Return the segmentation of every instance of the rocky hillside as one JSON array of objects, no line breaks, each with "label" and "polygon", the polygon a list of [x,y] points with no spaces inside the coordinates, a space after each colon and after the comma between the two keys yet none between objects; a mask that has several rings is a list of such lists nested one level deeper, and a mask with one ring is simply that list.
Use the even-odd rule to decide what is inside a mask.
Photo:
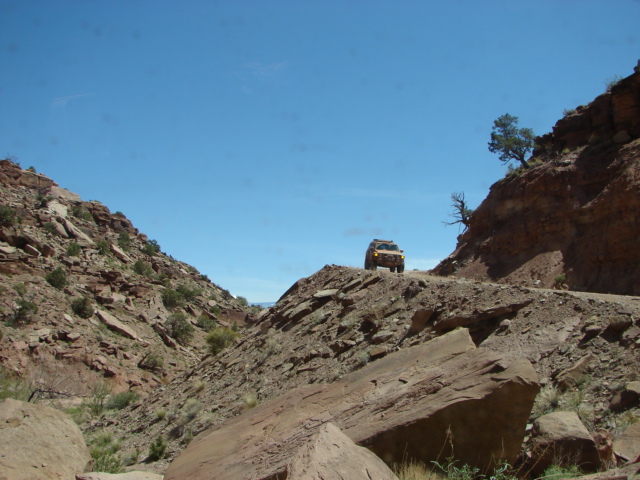
[{"label": "rocky hillside", "polygon": [[[158,462],[134,466],[162,472],[193,438],[210,438],[229,421],[257,404],[263,404],[269,418],[288,412],[280,406],[270,410],[279,397],[303,385],[322,385],[342,382],[358,371],[415,346],[424,345],[459,326],[469,332],[474,344],[508,358],[524,358],[533,365],[544,393],[535,406],[531,420],[556,408],[578,412],[591,431],[604,430],[608,439],[617,436],[635,419],[640,418],[640,397],[633,393],[625,393],[628,403],[618,405],[616,397],[635,388],[640,360],[640,299],[633,297],[611,297],[446,279],[415,272],[398,275],[385,271],[373,272],[338,266],[327,266],[315,274],[296,283],[275,306],[262,312],[236,345],[214,356],[206,356],[201,363],[109,422],[114,435],[122,435],[124,451],[147,451],[151,443],[160,436],[168,441],[166,456]],[[188,456],[190,465],[199,465],[199,460]],[[331,410],[337,417],[344,405]],[[304,417],[304,409],[300,406],[295,409]],[[475,410],[481,419],[480,406]],[[309,410],[309,418],[316,416]]]},{"label": "rocky hillside", "polygon": [[492,186],[489,194],[472,216],[468,230],[460,237],[456,250],[433,270],[437,274],[531,286],[552,287],[558,284],[574,290],[635,295],[640,295],[640,200],[640,71],[622,80],[587,106],[581,106],[556,123],[553,132],[536,139],[537,147],[530,162],[534,168],[517,171]]},{"label": "rocky hillside", "polygon": [[97,388],[115,392],[132,389],[142,394],[168,382],[177,374],[193,367],[201,357],[206,331],[213,325],[243,324],[247,313],[238,301],[191,266],[173,259],[162,253],[157,243],[138,231],[121,212],[112,214],[107,207],[96,201],[84,202],[79,196],[61,188],[46,176],[27,170],[8,160],[1,160],[0,166],[0,311],[3,321],[0,331],[0,359],[3,377],[17,376],[28,382],[36,395],[81,398]]}]

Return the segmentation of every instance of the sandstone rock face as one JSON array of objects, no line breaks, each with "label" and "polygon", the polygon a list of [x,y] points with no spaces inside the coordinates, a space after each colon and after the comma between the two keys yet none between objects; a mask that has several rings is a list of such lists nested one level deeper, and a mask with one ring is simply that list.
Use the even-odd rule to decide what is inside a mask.
[{"label": "sandstone rock face", "polygon": [[577,414],[573,412],[555,412],[540,417],[534,422],[533,433],[535,443],[537,447],[534,453],[534,473],[539,474],[552,464],[567,466],[576,465],[583,471],[592,472],[599,469],[601,462],[596,443],[580,420]]},{"label": "sandstone rock face", "polygon": [[332,423],[327,423],[321,427],[315,437],[305,446],[300,449],[287,468],[287,480],[296,480],[321,479],[326,480],[397,480],[396,476],[387,465],[369,450],[354,443]]},{"label": "sandstone rock face", "polygon": [[626,461],[639,461],[636,459],[640,458],[640,423],[635,423],[627,428],[623,433],[614,439],[614,452]]},{"label": "sandstone rock face", "polygon": [[91,459],[80,430],[71,419],[59,411],[51,408],[18,401],[13,399],[6,399],[0,405],[0,478],[10,480],[71,479],[75,474],[83,472]]},{"label": "sandstone rock face", "polygon": [[267,479],[282,473],[295,454],[325,423],[332,422],[356,444],[367,447],[388,464],[414,458],[428,462],[454,453],[459,460],[485,470],[501,460],[514,461],[523,439],[526,422],[538,390],[537,375],[527,360],[509,360],[491,351],[475,348],[467,330],[459,329],[428,342],[395,352],[331,384],[308,385],[288,392],[196,437],[169,466],[164,479]]},{"label": "sandstone rock face", "polygon": [[[640,294],[640,245],[637,241],[640,231],[638,216],[640,209],[640,75],[636,73],[620,82],[611,92],[600,97],[576,114],[559,121],[553,133],[536,141],[540,146],[535,155],[544,162],[519,175],[513,175],[495,183],[486,198],[471,217],[469,229],[460,237],[457,249],[433,270],[442,275],[454,274],[468,278],[550,288],[556,285],[556,276],[564,275],[563,283],[576,290],[633,295]],[[613,136],[623,130],[629,137],[622,143],[615,143]]]}]

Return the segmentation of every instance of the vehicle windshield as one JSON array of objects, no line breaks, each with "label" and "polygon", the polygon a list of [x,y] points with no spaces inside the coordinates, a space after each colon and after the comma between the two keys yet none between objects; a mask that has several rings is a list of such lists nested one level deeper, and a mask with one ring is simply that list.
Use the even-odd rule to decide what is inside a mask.
[{"label": "vehicle windshield", "polygon": [[394,244],[390,245],[391,244],[381,244],[376,248],[379,250],[385,250],[398,251],[398,246]]}]

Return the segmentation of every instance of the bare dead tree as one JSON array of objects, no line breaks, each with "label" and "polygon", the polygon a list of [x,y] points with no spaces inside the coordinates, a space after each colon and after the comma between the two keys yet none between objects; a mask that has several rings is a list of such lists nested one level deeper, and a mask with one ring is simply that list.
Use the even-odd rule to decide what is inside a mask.
[{"label": "bare dead tree", "polygon": [[447,226],[459,224],[464,226],[463,233],[469,226],[470,222],[470,218],[474,210],[469,208],[466,202],[464,192],[455,192],[451,194],[452,205],[453,211],[449,213],[449,216],[453,218],[452,222],[442,221]]}]

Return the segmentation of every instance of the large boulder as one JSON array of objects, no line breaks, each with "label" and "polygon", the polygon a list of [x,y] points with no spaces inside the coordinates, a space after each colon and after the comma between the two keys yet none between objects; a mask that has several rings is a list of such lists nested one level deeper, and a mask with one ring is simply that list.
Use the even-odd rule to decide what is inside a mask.
[{"label": "large boulder", "polygon": [[535,466],[532,473],[536,475],[541,474],[545,469],[553,464],[564,466],[577,465],[583,472],[592,472],[598,470],[601,465],[600,457],[596,442],[575,412],[560,411],[547,414],[540,417],[533,424],[533,436],[535,448],[533,454]]},{"label": "large boulder", "polygon": [[305,446],[300,449],[287,468],[287,480],[296,480],[319,479],[326,480],[397,480],[396,476],[385,463],[368,449],[358,446],[337,427],[330,422],[321,427],[314,438]]},{"label": "large boulder", "polygon": [[613,448],[616,455],[626,461],[640,461],[640,423],[635,423],[630,426],[620,435],[614,439]]},{"label": "large boulder", "polygon": [[332,422],[356,444],[367,447],[388,464],[414,459],[427,462],[453,455],[459,460],[486,471],[499,461],[513,462],[522,443],[528,418],[539,387],[536,374],[528,360],[506,358],[492,351],[475,347],[466,329],[458,329],[428,342],[395,352],[331,384],[312,384],[292,390],[196,437],[170,465],[165,475],[166,480],[189,479],[267,479],[285,473],[287,465],[296,453],[325,423]]},{"label": "large boulder", "polygon": [[4,480],[20,480],[71,479],[74,475],[85,471],[91,459],[81,432],[76,424],[62,412],[49,407],[27,403],[12,399],[6,399],[0,405],[0,478]]}]

